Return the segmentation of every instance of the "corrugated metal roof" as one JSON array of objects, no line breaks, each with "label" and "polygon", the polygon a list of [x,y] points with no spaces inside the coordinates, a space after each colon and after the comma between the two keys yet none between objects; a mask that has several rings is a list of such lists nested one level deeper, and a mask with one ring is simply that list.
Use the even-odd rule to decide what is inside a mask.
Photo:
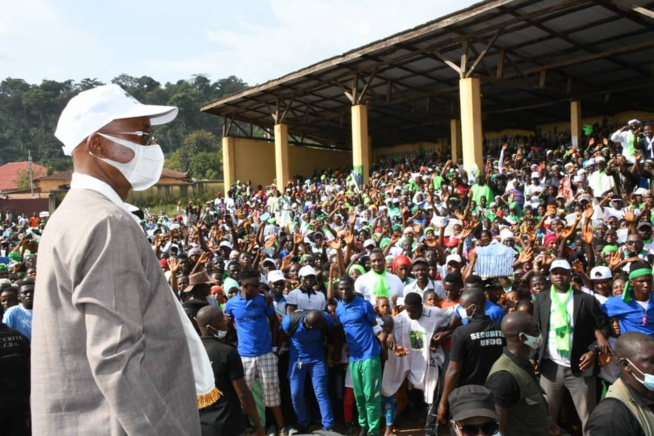
[{"label": "corrugated metal roof", "polygon": [[[569,110],[569,100],[580,99],[584,115],[606,115],[627,110],[653,110],[654,86],[654,18],[634,9],[634,5],[651,11],[654,2],[641,0],[628,3],[619,0],[488,0],[458,12],[326,60],[285,76],[205,105],[202,111],[268,128],[274,124],[272,113],[282,114],[291,134],[341,148],[350,148],[350,101],[345,93],[355,88],[369,108],[369,130],[374,147],[417,141],[432,141],[436,138],[449,136],[449,119],[459,117],[458,73],[445,62],[470,70],[484,49],[487,54],[477,64],[472,75],[482,81],[484,130],[495,130],[517,126],[531,128],[540,123],[564,120]],[[229,134],[238,136],[242,132],[233,127]]]}]

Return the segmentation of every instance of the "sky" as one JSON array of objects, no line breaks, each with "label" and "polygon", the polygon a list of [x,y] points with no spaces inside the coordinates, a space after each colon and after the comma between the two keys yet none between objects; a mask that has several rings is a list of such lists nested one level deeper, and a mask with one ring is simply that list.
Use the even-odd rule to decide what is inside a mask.
[{"label": "sky", "polygon": [[43,79],[58,80],[93,78],[106,82],[122,73],[138,77],[147,75],[162,83],[190,78],[195,74],[205,74],[214,81],[234,74],[253,86],[297,70],[327,58],[416,26],[472,5],[478,0],[176,0],[117,0],[103,1],[75,0],[0,0],[0,80],[8,77],[21,78],[30,83],[40,83]]}]

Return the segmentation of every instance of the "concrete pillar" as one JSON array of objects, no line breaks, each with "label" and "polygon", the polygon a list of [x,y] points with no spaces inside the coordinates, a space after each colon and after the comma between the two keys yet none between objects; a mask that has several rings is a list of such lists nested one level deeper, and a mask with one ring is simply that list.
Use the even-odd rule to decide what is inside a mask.
[{"label": "concrete pillar", "polygon": [[451,137],[450,143],[451,147],[451,154],[453,162],[457,162],[462,156],[462,151],[461,128],[461,123],[459,119],[451,119],[450,123]]},{"label": "concrete pillar", "polygon": [[459,80],[460,92],[461,121],[463,165],[466,171],[471,171],[476,167],[477,172],[484,168],[483,153],[482,117],[481,106],[480,80],[476,78],[465,78]]},{"label": "concrete pillar", "polygon": [[223,178],[225,195],[231,186],[236,180],[235,143],[236,139],[234,137],[224,136],[222,139]]},{"label": "concrete pillar", "polygon": [[274,128],[275,144],[275,155],[276,177],[276,183],[280,192],[284,192],[286,185],[290,179],[289,157],[288,134],[288,126],[284,124],[275,124]]},{"label": "concrete pillar", "polygon": [[368,131],[368,117],[366,105],[353,105],[351,109],[352,119],[352,142],[353,164],[354,172],[362,174],[364,184],[368,183],[370,167],[370,151]]},{"label": "concrete pillar", "polygon": [[577,100],[573,100],[570,105],[571,113],[571,140],[573,149],[578,149],[579,143],[582,137],[583,131],[582,121],[581,106],[581,102]]}]

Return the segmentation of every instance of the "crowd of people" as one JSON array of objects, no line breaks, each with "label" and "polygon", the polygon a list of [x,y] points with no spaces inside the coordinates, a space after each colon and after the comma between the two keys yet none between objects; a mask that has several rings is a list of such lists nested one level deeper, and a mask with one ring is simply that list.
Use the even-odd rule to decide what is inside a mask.
[{"label": "crowd of people", "polygon": [[[93,228],[90,258],[56,257],[93,272],[92,286],[131,279],[130,261],[151,266],[144,259],[120,252],[105,254],[103,241],[113,238],[125,244],[146,243],[207,352],[219,397],[198,412],[202,435],[281,434],[305,433],[318,429],[362,436],[390,435],[399,428],[423,425],[427,436],[450,433],[455,435],[654,434],[654,300],[652,296],[654,140],[652,124],[632,120],[612,133],[601,126],[591,126],[580,149],[545,144],[527,136],[489,150],[485,167],[464,169],[462,164],[437,155],[419,155],[375,164],[365,185],[346,169],[327,169],[307,178],[295,178],[285,186],[258,186],[238,182],[210,202],[179,202],[176,214],[137,214],[143,237],[112,226]],[[39,249],[64,253],[78,242],[64,239],[38,247],[44,223],[5,214],[3,239],[0,243],[0,299],[4,313],[0,356],[13,370],[3,372],[1,420],[17,430],[6,433],[19,435],[29,419],[29,364],[32,310],[39,312],[40,280],[54,281],[49,260],[43,279]],[[98,346],[87,341],[89,362],[94,351],[112,349],[108,337],[124,338],[139,327],[129,324],[101,334],[104,318],[147,304],[141,294],[126,288],[125,303],[86,295],[72,285],[72,305],[94,304],[100,298],[106,312],[87,312],[86,324]],[[116,367],[90,365],[95,378],[111,377]],[[111,270],[112,261],[126,265],[124,270]],[[56,276],[60,287],[69,279]]]}]

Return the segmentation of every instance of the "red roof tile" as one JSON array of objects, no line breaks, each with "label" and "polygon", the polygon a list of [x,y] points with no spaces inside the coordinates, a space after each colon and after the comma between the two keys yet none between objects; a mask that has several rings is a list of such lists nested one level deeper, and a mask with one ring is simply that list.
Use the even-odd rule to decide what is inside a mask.
[{"label": "red roof tile", "polygon": [[[9,191],[17,189],[16,182],[19,176],[19,172],[25,170],[29,169],[27,160],[23,162],[13,162],[0,166],[0,191]],[[33,176],[34,179],[47,175],[47,168],[34,163],[32,164]]]}]

